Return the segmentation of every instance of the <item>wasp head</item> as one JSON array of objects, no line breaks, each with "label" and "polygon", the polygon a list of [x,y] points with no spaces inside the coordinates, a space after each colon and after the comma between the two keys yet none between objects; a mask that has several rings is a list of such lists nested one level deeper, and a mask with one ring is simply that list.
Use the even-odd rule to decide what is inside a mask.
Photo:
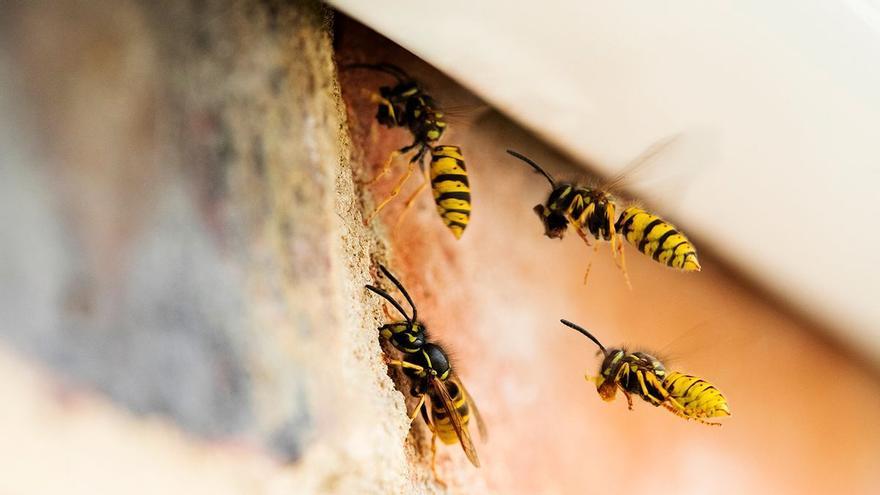
[{"label": "wasp head", "polygon": [[617,384],[612,380],[606,380],[604,376],[600,376],[596,378],[597,391],[601,398],[605,401],[613,401],[615,398],[617,390]]},{"label": "wasp head", "polygon": [[554,211],[542,204],[538,204],[533,209],[542,221],[545,228],[545,235],[550,238],[558,239],[562,239],[567,228],[568,224],[568,220],[563,214]]}]

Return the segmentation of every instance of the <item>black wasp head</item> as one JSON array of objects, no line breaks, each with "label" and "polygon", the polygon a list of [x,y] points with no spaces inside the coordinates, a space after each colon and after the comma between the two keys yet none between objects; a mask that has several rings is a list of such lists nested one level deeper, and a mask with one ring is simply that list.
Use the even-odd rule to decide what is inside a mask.
[{"label": "black wasp head", "polygon": [[542,204],[534,206],[534,211],[539,217],[541,219],[545,229],[545,235],[550,238],[558,239],[562,239],[568,226],[568,219],[561,213],[553,211]]},{"label": "black wasp head", "polygon": [[414,96],[420,93],[418,85],[413,81],[404,81],[392,87],[384,86],[380,88],[381,100],[377,110],[376,119],[380,124],[390,128],[405,125],[408,103],[412,100]]},{"label": "black wasp head", "polygon": [[389,332],[387,335],[394,347],[403,352],[409,354],[417,352],[425,345],[426,339],[424,326],[418,322],[400,322],[389,325]]},{"label": "black wasp head", "polygon": [[[385,98],[384,100],[379,102],[375,118],[379,123],[381,125],[391,128],[401,125],[399,121],[404,111],[404,105]],[[385,90],[390,89],[386,87],[382,88],[383,97],[385,97]]]}]

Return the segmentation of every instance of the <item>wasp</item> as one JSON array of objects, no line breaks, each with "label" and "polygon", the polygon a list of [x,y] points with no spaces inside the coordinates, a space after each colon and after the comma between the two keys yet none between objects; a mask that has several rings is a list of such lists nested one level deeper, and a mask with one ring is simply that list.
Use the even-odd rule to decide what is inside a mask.
[{"label": "wasp", "polygon": [[397,80],[393,86],[381,86],[378,94],[372,94],[372,100],[377,104],[376,121],[389,128],[402,127],[407,129],[413,137],[412,143],[392,152],[379,173],[368,184],[373,184],[388,172],[395,158],[403,154],[413,152],[406,171],[397,182],[388,196],[376,208],[367,219],[368,224],[391,201],[395,198],[414,171],[417,162],[425,175],[424,158],[431,156],[430,173],[420,187],[407,199],[401,219],[430,180],[438,213],[456,239],[460,238],[468,224],[471,212],[471,197],[468,176],[462,152],[458,146],[436,145],[447,127],[444,115],[432,97],[424,91],[420,84],[399,67],[387,63],[377,64],[351,64],[345,68],[359,68],[379,71],[390,75]]},{"label": "wasp", "polygon": [[642,352],[630,352],[622,348],[607,350],[601,342],[588,331],[564,318],[560,322],[586,336],[598,346],[604,357],[598,377],[586,377],[588,381],[594,381],[599,395],[604,401],[613,401],[619,388],[626,397],[629,409],[633,409],[632,395],[637,395],[655,407],[662,406],[678,416],[706,424],[720,426],[720,423],[705,421],[710,418],[730,416],[731,412],[727,401],[723,394],[714,386],[702,379],[676,372],[668,372],[662,363],[655,356]]},{"label": "wasp", "polygon": [[420,414],[432,433],[432,454],[431,467],[436,480],[441,481],[436,471],[436,441],[438,437],[445,444],[460,443],[469,461],[476,467],[480,466],[476,450],[468,429],[471,417],[476,419],[481,438],[486,439],[486,427],[474,401],[454,371],[448,355],[441,345],[429,340],[425,326],[417,318],[417,309],[404,286],[381,264],[380,269],[401,293],[412,311],[411,317],[387,291],[371,285],[364,286],[387,301],[399,312],[403,319],[382,325],[379,329],[380,336],[403,354],[403,360],[385,359],[389,365],[400,367],[412,382],[411,395],[419,400],[417,405],[409,415],[410,423]]},{"label": "wasp", "polygon": [[[655,150],[649,150],[651,154],[645,154],[626,167],[624,172],[600,188],[568,183],[559,183],[533,160],[513,150],[506,150],[509,154],[525,162],[547,179],[551,187],[551,192],[545,203],[536,205],[534,209],[544,225],[546,237],[562,239],[570,224],[587,245],[591,244],[590,237],[598,241],[610,241],[614,261],[624,274],[627,284],[631,287],[626,269],[622,238],[655,261],[683,271],[700,271],[701,267],[693,244],[674,225],[638,206],[627,207],[617,216],[619,200],[611,192],[619,186],[635,166],[642,165]],[[585,284],[590,271],[591,261],[584,278]],[[597,241],[593,251],[598,249]]]}]

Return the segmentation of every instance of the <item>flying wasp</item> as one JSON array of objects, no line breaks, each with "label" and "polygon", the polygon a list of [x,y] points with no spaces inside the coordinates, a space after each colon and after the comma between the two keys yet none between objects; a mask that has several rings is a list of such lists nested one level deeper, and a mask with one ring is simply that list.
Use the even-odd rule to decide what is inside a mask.
[{"label": "flying wasp", "polygon": [[[507,150],[507,153],[525,162],[547,179],[551,186],[551,192],[545,203],[536,205],[534,209],[544,225],[546,237],[562,239],[570,223],[587,245],[591,245],[590,236],[599,241],[611,242],[612,254],[616,264],[622,271],[627,283],[631,287],[626,267],[621,237],[653,260],[683,271],[701,271],[694,245],[670,223],[638,206],[628,206],[617,216],[619,200],[613,193],[635,168],[642,165],[660,149],[655,145],[628,165],[622,173],[607,183],[599,187],[584,186],[572,183],[559,183],[533,160],[513,150]],[[592,264],[590,260],[584,279],[585,284]],[[594,247],[594,251],[598,250],[598,241]]]},{"label": "flying wasp", "polygon": [[678,416],[711,425],[721,426],[706,419],[732,415],[725,396],[714,386],[702,379],[676,372],[668,372],[662,363],[655,357],[643,352],[630,352],[622,348],[606,349],[600,341],[585,329],[569,321],[562,319],[562,323],[584,335],[596,344],[604,356],[598,376],[585,378],[596,383],[597,392],[604,401],[613,401],[619,388],[625,394],[629,409],[633,409],[632,394],[636,395],[654,406],[662,406]]},{"label": "flying wasp", "polygon": [[387,364],[400,367],[412,382],[411,395],[418,398],[418,403],[409,416],[411,423],[420,413],[432,433],[432,453],[431,468],[436,480],[441,482],[436,470],[436,441],[438,437],[446,444],[460,443],[467,457],[476,468],[480,465],[468,428],[471,416],[475,417],[481,438],[486,439],[486,427],[474,401],[453,369],[448,354],[439,344],[429,341],[426,328],[417,318],[417,310],[410,296],[404,287],[384,266],[380,265],[380,270],[397,288],[410,306],[413,315],[408,315],[402,306],[384,290],[369,284],[364,287],[385,299],[402,315],[403,320],[385,324],[379,327],[379,334],[403,354],[403,360],[386,359]]},{"label": "flying wasp", "polygon": [[436,144],[446,130],[447,124],[434,99],[424,91],[420,84],[399,67],[388,63],[376,64],[352,64],[344,67],[350,69],[358,68],[385,72],[396,79],[396,85],[379,87],[379,93],[372,94],[372,100],[377,104],[376,121],[389,128],[404,127],[413,135],[413,143],[392,152],[380,171],[367,185],[373,184],[389,171],[395,158],[403,154],[414,152],[406,171],[397,182],[388,196],[376,208],[367,219],[368,224],[391,201],[396,197],[413,172],[417,162],[423,174],[425,173],[424,158],[431,154],[430,174],[416,191],[407,199],[401,219],[430,180],[438,213],[456,239],[460,238],[468,224],[471,211],[471,198],[467,172],[461,149],[456,146]]}]

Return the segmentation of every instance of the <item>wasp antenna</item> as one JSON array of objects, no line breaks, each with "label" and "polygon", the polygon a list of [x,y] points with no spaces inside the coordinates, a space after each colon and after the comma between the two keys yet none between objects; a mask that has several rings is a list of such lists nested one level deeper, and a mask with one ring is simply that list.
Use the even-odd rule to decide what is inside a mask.
[{"label": "wasp antenna", "polygon": [[589,332],[583,328],[565,319],[561,319],[560,322],[584,335],[594,342],[600,349],[603,353],[606,357],[608,353],[606,348],[601,344],[601,342]]},{"label": "wasp antenna", "polygon": [[372,64],[358,63],[351,64],[342,65],[342,70],[361,69],[373,70],[386,73],[395,77],[400,83],[412,79],[404,70],[397,66],[389,63]]},{"label": "wasp antenna", "polygon": [[535,162],[529,158],[513,150],[507,149],[507,153],[525,162],[531,166],[535,171],[543,175],[549,182],[552,185],[550,186],[555,188],[555,181],[549,173],[548,173]]},{"label": "wasp antenna", "polygon": [[390,303],[400,312],[407,322],[413,322],[410,318],[405,312],[400,304],[394,299],[385,291],[381,289],[371,285],[365,285],[365,288],[373,292],[387,300]]},{"label": "wasp antenna", "polygon": [[412,311],[412,317],[407,319],[410,321],[417,321],[417,310],[410,296],[406,290],[403,286],[390,272],[385,266],[380,264],[379,267],[385,276],[395,285],[405,298],[411,307]]}]

